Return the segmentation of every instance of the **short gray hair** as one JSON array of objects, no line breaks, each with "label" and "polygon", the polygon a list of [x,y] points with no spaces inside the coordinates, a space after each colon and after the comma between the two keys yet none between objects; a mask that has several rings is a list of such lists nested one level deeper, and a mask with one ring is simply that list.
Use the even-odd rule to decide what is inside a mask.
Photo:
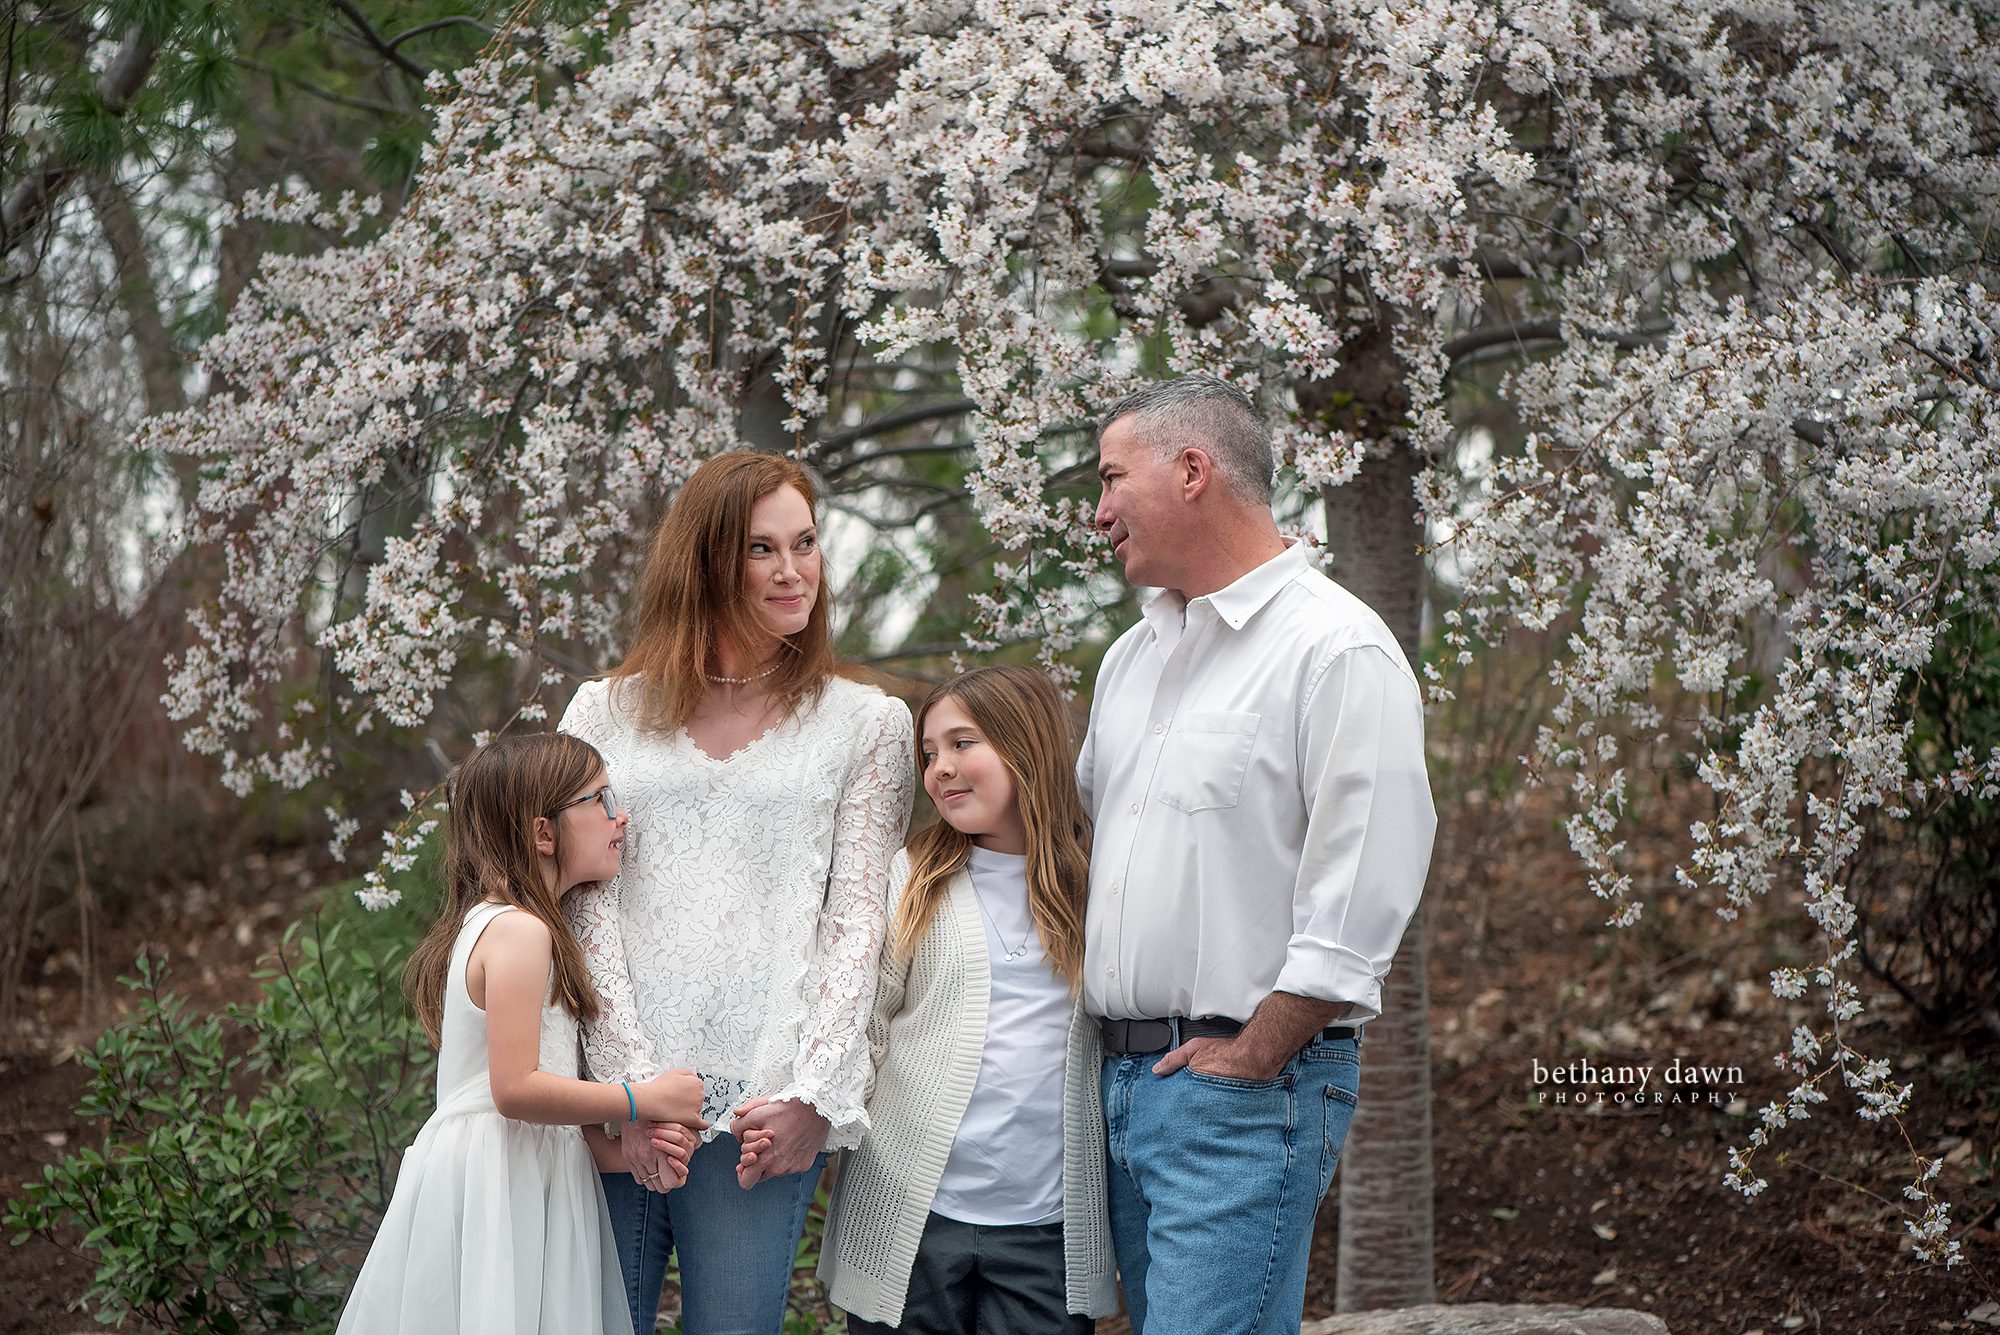
[{"label": "short gray hair", "polygon": [[1165,456],[1192,445],[1207,451],[1232,489],[1246,502],[1270,504],[1276,463],[1270,432],[1252,400],[1243,390],[1213,375],[1197,373],[1147,385],[1121,398],[1100,418],[1096,435],[1099,439],[1117,421],[1131,415],[1139,442]]}]

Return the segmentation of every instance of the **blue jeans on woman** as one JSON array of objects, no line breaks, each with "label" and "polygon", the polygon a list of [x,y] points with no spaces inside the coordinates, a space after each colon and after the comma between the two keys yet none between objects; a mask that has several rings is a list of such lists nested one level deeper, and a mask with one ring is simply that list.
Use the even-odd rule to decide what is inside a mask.
[{"label": "blue jeans on woman", "polygon": [[687,1183],[665,1194],[646,1190],[627,1173],[601,1174],[635,1333],[652,1335],[670,1254],[679,1254],[682,1299],[681,1329],[687,1335],[780,1335],[798,1243],[826,1154],[820,1155],[809,1170],[764,1181],[745,1191],[735,1177],[741,1145],[733,1136],[723,1135],[701,1145],[690,1158]]},{"label": "blue jeans on woman", "polygon": [[1272,1081],[1246,1081],[1181,1069],[1165,1077],[1152,1074],[1161,1052],[1106,1057],[1101,1077],[1107,1132],[1110,1225],[1132,1330],[1146,1335],[1295,1335],[1299,1328],[1314,1219],[1332,1179],[1355,1109],[1359,1083],[1359,1045],[1351,1039],[1308,1043]]}]

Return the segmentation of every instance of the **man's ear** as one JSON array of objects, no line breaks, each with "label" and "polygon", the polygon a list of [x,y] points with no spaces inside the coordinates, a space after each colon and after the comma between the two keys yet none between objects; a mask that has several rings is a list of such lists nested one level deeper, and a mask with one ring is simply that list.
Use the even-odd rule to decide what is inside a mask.
[{"label": "man's ear", "polygon": [[1197,499],[1216,482],[1216,469],[1212,457],[1199,447],[1187,447],[1181,451],[1176,461],[1184,500],[1191,502]]},{"label": "man's ear", "polygon": [[547,817],[537,816],[534,821],[533,834],[534,843],[537,853],[553,857],[556,852],[556,842],[553,824]]}]

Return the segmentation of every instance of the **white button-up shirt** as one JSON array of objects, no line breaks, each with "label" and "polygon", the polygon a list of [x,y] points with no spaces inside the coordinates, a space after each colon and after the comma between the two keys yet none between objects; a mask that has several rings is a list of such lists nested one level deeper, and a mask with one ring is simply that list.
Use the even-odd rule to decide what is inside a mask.
[{"label": "white button-up shirt", "polygon": [[1094,824],[1083,992],[1086,1010],[1104,1018],[1223,1017],[1244,1021],[1274,989],[1345,1004],[1336,1022],[1358,1023],[1379,1014],[1380,987],[1425,880],[1436,821],[1424,763],[1420,689],[1396,641],[1373,610],[1311,566],[1303,546],[1294,545],[1225,588],[1189,602],[1166,590],[1147,601],[1142,621],[1111,645],[1100,671],[1077,774]]}]

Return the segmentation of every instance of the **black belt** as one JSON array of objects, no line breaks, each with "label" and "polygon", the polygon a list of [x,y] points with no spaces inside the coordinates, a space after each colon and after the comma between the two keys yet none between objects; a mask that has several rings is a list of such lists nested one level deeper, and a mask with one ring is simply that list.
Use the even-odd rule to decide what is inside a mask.
[{"label": "black belt", "polygon": [[[1161,1051],[1176,1047],[1192,1037],[1231,1037],[1243,1028],[1243,1023],[1224,1017],[1169,1017],[1162,1019],[1105,1019],[1100,1021],[1104,1050],[1108,1056]],[[1315,1036],[1316,1040],[1339,1041],[1356,1037],[1359,1031],[1356,1026],[1329,1026]]]}]

